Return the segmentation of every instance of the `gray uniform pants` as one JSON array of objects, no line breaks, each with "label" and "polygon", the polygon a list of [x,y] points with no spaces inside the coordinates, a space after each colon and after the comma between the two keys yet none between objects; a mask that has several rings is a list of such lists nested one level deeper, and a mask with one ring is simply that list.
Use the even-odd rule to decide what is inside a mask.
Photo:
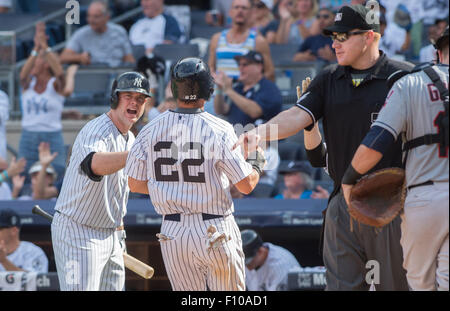
[{"label": "gray uniform pants", "polygon": [[353,220],[353,231],[351,231],[350,218],[342,192],[339,192],[329,203],[325,218],[323,258],[326,269],[327,290],[369,290],[372,279],[377,290],[408,290],[406,272],[402,266],[403,260],[402,249],[400,244],[401,232],[400,226],[401,220],[399,216],[391,223],[380,229],[360,224]]}]

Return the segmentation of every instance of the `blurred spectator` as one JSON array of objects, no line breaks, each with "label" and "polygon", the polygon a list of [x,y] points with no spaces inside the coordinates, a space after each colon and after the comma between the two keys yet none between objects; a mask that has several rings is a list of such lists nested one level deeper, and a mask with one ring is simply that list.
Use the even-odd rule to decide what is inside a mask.
[{"label": "blurred spectator", "polygon": [[318,22],[315,18],[318,10],[318,5],[317,0],[283,0],[280,4],[279,10],[280,20],[276,36],[276,43],[280,44],[293,43],[297,44],[300,46],[308,36],[319,34],[319,26]]},{"label": "blurred spectator", "polygon": [[265,60],[264,67],[264,76],[274,82],[275,74],[274,66],[271,58],[269,45],[263,36],[250,29],[250,20],[252,4],[250,0],[234,0],[230,11],[230,15],[232,19],[232,24],[231,28],[215,34],[213,36],[210,43],[210,50],[208,64],[212,72],[223,71],[229,77],[235,80],[239,77],[239,69],[234,59],[234,56],[243,55],[252,50],[258,51],[263,55]]},{"label": "blurred spectator", "polygon": [[168,44],[177,43],[180,39],[182,35],[179,24],[176,19],[172,16],[164,13],[164,0],[141,0],[141,6],[145,17],[137,21],[131,28],[129,34],[130,39],[133,45],[145,45],[146,51],[147,54],[151,54],[155,46],[159,44]]},{"label": "blurred spectator", "polygon": [[228,27],[231,26],[231,18],[229,15],[233,0],[211,0],[211,10],[207,12],[206,11],[205,20],[208,25],[215,26],[224,26]]},{"label": "blurred spectator", "polygon": [[311,199],[328,197],[329,195],[328,191],[319,186],[317,187],[317,191],[313,191],[314,185],[314,181],[312,177],[312,169],[309,164],[303,161],[291,161],[289,162],[282,162],[279,169],[279,174],[283,175],[285,189],[282,193],[275,196],[275,199]]},{"label": "blurred spectator", "polygon": [[380,40],[379,47],[387,56],[391,58],[396,55],[401,54],[407,51],[410,45],[411,40],[409,32],[404,29],[405,28],[400,27],[394,22],[388,24],[385,15],[380,15],[380,32],[382,36]]},{"label": "blurred spectator", "polygon": [[3,158],[5,161],[7,157],[7,150],[6,123],[9,118],[9,99],[7,94],[1,90],[0,91],[0,158]]},{"label": "blurred spectator", "polygon": [[116,67],[124,63],[134,63],[135,60],[133,56],[130,42],[127,35],[126,31],[122,26],[109,22],[110,13],[106,4],[100,1],[94,1],[89,6],[87,14],[87,20],[89,25],[84,26],[77,30],[69,40],[66,47],[61,54],[60,57],[62,63],[74,63],[83,65],[96,64],[106,64],[112,67]]},{"label": "blurred spectator", "polygon": [[41,1],[31,0],[16,0],[18,5],[23,13],[39,13],[40,11],[39,2]]},{"label": "blurred spectator", "polygon": [[323,8],[318,11],[317,19],[319,22],[320,34],[308,37],[300,46],[298,52],[294,55],[293,61],[297,62],[314,61],[318,60],[326,62],[331,62],[336,61],[336,56],[334,51],[332,48],[332,40],[329,36],[324,36],[322,32],[326,27],[331,26],[334,22],[334,14],[332,10],[328,8]]},{"label": "blurred spectator", "polygon": [[147,107],[146,105],[146,109],[144,113],[147,117],[149,122],[153,119],[155,118],[162,113],[170,109],[175,111],[176,107],[176,101],[172,93],[170,83],[166,85],[165,94],[163,102],[161,103],[156,107],[152,106],[153,107]]},{"label": "blurred spectator", "polygon": [[330,8],[334,11],[338,11],[341,7],[345,5],[349,5],[353,4],[354,1],[348,0],[320,0],[319,3],[320,3],[320,7],[323,8],[323,7]]},{"label": "blurred spectator", "polygon": [[[54,166],[62,181],[64,173],[66,161],[66,154],[62,132],[62,125],[61,121],[65,96],[69,96],[73,91],[73,82],[75,71],[73,66],[68,70],[67,77],[64,76],[64,71],[56,54],[51,51],[47,44],[47,39],[45,33],[45,24],[39,22],[36,26],[36,31],[34,39],[34,48],[20,72],[20,81],[22,89],[21,96],[22,118],[22,132],[19,144],[19,157],[24,157],[27,162],[26,171],[27,173],[32,164],[39,160],[38,149],[40,142],[49,142],[52,152],[59,153],[54,162]],[[25,182],[29,184],[30,180],[27,178]],[[66,86],[66,81],[70,82]]]},{"label": "blurred spectator", "polygon": [[437,51],[434,47],[433,43],[431,42],[435,42],[445,30],[445,29],[448,25],[448,24],[447,20],[443,19],[437,19],[434,25],[431,25],[428,29],[428,38],[430,42],[430,44],[424,47],[420,50],[420,62],[436,62],[437,60]]},{"label": "blurred spectator", "polygon": [[10,200],[13,198],[12,195],[11,190],[8,183],[9,181],[14,179],[19,174],[23,172],[26,164],[26,160],[22,158],[17,161],[14,156],[8,166],[8,164],[5,159],[0,158],[0,200]]},{"label": "blurred spectator", "polygon": [[0,13],[7,13],[11,10],[12,6],[12,0],[0,0]]},{"label": "blurred spectator", "polygon": [[282,291],[287,289],[288,274],[290,270],[301,267],[294,255],[286,249],[277,245],[263,241],[257,232],[253,230],[243,230],[241,233],[242,244],[245,257],[245,266],[246,288],[250,291]]},{"label": "blurred spectator", "polygon": [[251,51],[244,55],[235,56],[235,60],[239,66],[240,74],[238,82],[233,86],[232,79],[226,76],[224,72],[220,71],[215,77],[216,84],[218,88],[214,101],[214,109],[217,114],[225,115],[230,123],[234,125],[239,124],[244,127],[248,124],[254,124],[259,118],[266,122],[281,111],[282,101],[282,96],[277,86],[271,81],[265,78],[263,74],[264,63],[265,59],[260,52]]},{"label": "blurred spectator", "polygon": [[31,195],[23,194],[20,196],[21,191],[24,184],[25,177],[18,175],[12,178],[13,186],[12,197],[21,200],[44,200],[58,197],[59,191],[54,184],[56,180],[57,176],[55,169],[51,166],[51,162],[55,159],[58,153],[50,153],[49,143],[41,142],[39,146],[39,161],[34,163],[29,170],[28,174],[31,180]]},{"label": "blurred spectator", "polygon": [[275,37],[277,29],[277,22],[274,18],[272,13],[273,5],[273,0],[256,0],[253,4],[251,16],[252,22],[251,29],[259,32],[263,36],[265,37],[269,44],[275,43]]},{"label": "blurred spectator", "polygon": [[22,241],[20,239],[20,234],[21,222],[20,217],[17,213],[10,209],[0,209],[0,271],[22,271],[42,273],[48,273],[48,259],[43,250],[39,247],[30,242]]}]

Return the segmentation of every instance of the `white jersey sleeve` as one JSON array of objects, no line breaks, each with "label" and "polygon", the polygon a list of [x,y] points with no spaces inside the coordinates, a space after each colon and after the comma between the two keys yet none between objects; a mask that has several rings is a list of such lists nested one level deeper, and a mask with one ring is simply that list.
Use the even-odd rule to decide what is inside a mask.
[{"label": "white jersey sleeve", "polygon": [[137,138],[132,146],[127,158],[126,165],[124,170],[124,174],[135,179],[143,181],[148,180],[147,167],[147,160],[148,154],[146,145],[147,141],[146,139],[147,135],[141,134],[146,132],[141,131],[140,135],[138,134]]},{"label": "white jersey sleeve", "polygon": [[221,158],[218,162],[218,165],[223,171],[231,182],[235,184],[242,180],[251,174],[253,170],[252,166],[247,162],[245,160],[242,154],[241,148],[240,146],[233,150],[232,151],[233,146],[237,141],[238,139],[233,129],[230,124],[229,128],[222,137],[222,142],[221,146],[222,150],[222,154]]}]

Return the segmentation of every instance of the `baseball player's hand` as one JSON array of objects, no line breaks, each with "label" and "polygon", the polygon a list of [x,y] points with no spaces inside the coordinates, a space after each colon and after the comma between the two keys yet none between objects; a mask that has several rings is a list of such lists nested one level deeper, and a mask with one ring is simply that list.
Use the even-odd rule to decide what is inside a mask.
[{"label": "baseball player's hand", "polygon": [[255,133],[251,131],[240,135],[239,139],[238,140],[233,147],[233,150],[241,146],[241,150],[245,159],[247,159],[250,153],[251,153],[257,150],[259,143],[261,139],[260,136]]},{"label": "baseball player's hand", "polygon": [[350,198],[350,194],[353,187],[353,185],[350,185],[342,184],[342,188],[344,196],[347,206],[349,206]]},{"label": "baseball player's hand", "polygon": [[38,149],[39,153],[39,160],[42,166],[48,167],[53,160],[55,159],[58,154],[57,152],[51,153],[50,151],[50,147],[49,143],[45,142],[41,142],[39,145]]}]

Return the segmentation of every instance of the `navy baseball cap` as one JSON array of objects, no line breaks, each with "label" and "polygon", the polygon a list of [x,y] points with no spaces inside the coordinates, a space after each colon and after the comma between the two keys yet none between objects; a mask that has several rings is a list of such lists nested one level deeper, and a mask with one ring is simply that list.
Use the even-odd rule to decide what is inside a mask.
[{"label": "navy baseball cap", "polygon": [[362,5],[352,5],[348,6],[344,6],[338,10],[335,16],[335,21],[333,25],[325,28],[322,33],[326,36],[330,36],[334,32],[341,33],[345,33],[350,31],[354,29],[367,30],[372,30],[375,32],[380,33],[380,27],[379,18],[374,18],[373,14],[378,14],[379,17],[380,12],[371,12],[371,9],[367,8]]},{"label": "navy baseball cap", "polygon": [[309,163],[305,163],[305,161],[282,161],[280,164],[279,170],[279,174],[283,175],[284,174],[292,173],[297,172],[302,172],[307,174],[310,175],[312,174],[312,168],[310,164]]},{"label": "navy baseball cap", "polygon": [[238,62],[242,59],[246,59],[250,62],[254,63],[258,63],[263,64],[264,62],[263,56],[260,52],[254,51],[250,51],[243,55],[239,55],[233,56],[237,63]]},{"label": "navy baseball cap", "polygon": [[241,233],[242,242],[243,250],[245,257],[245,264],[247,265],[252,261],[259,249],[263,244],[263,242],[260,236],[253,230],[243,230]]},{"label": "navy baseball cap", "polygon": [[16,212],[10,209],[1,209],[0,212],[0,228],[20,227],[21,226],[21,222],[20,217]]}]

